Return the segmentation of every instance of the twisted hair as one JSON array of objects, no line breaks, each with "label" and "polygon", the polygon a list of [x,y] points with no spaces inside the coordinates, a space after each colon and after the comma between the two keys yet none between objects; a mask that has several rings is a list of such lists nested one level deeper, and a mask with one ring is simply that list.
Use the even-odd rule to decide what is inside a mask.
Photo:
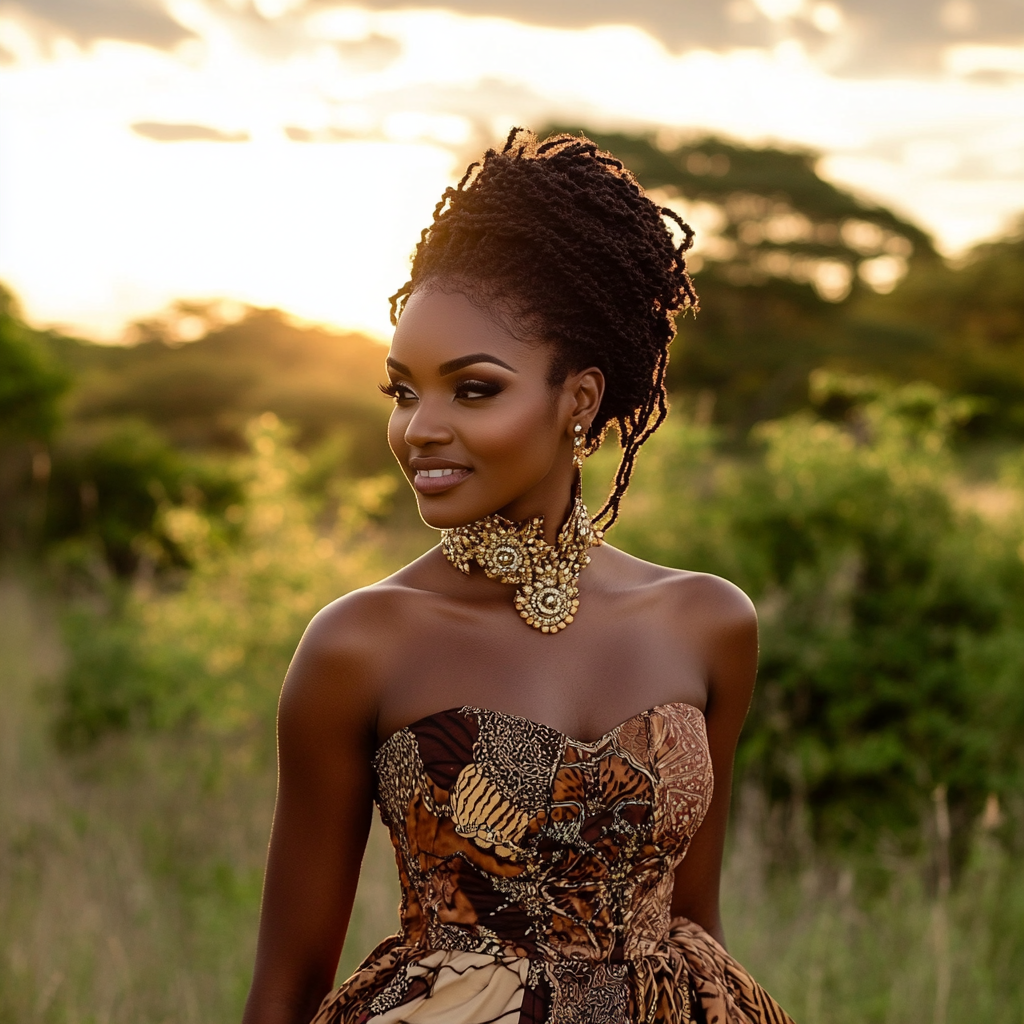
[{"label": "twisted hair", "polygon": [[[651,202],[628,169],[585,137],[562,134],[541,141],[529,130],[514,128],[500,152],[489,148],[482,160],[471,164],[457,186],[446,189],[416,247],[409,280],[391,297],[391,318],[396,325],[409,295],[427,283],[464,290],[510,311],[518,330],[555,343],[549,382],[556,386],[569,374],[596,365],[605,375],[606,388],[599,412],[586,434],[587,452],[597,449],[614,423],[622,450],[611,494],[593,519],[603,530],[614,524],[641,446],[663,422],[668,410],[665,382],[669,345],[675,333],[674,316],[677,310],[697,307],[697,296],[686,270],[685,254],[692,244],[693,231],[678,215]],[[681,229],[682,239],[676,243],[665,217]]]}]

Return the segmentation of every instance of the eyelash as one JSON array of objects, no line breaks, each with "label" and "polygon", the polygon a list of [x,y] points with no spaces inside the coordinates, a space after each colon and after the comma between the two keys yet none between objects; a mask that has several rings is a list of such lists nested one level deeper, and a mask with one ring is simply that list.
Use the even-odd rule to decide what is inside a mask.
[{"label": "eyelash", "polygon": [[[460,392],[475,392],[472,396],[464,396],[466,400],[472,401],[496,395],[504,389],[497,384],[476,380],[459,381],[455,388],[455,396],[460,397]],[[396,401],[407,400],[411,397],[416,398],[415,393],[406,385],[390,381],[378,385],[379,390]]]},{"label": "eyelash", "polygon": [[383,394],[397,401],[404,396],[403,392],[409,392],[409,389],[402,385],[390,381],[385,383],[379,383],[378,388]]},{"label": "eyelash", "polygon": [[480,398],[485,397],[492,397],[504,390],[501,386],[494,383],[476,380],[465,380],[460,382],[456,385],[455,392],[458,398],[459,393],[468,391],[477,393],[476,397]]}]

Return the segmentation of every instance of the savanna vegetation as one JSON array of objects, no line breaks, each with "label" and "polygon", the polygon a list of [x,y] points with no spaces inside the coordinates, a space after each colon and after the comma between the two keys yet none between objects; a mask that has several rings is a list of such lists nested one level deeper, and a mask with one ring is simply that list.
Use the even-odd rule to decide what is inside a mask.
[{"label": "savanna vegetation", "polygon": [[[817,175],[813,155],[664,135],[600,137],[666,202],[686,212],[704,232],[694,264],[702,311],[682,321],[672,364],[673,416],[644,452],[614,541],[644,558],[729,576],[755,598],[763,628],[761,681],[741,743],[725,889],[726,931],[735,954],[806,1024],[1020,1024],[1024,1006],[1024,231],[979,247],[955,264],[942,259],[919,227],[845,193]],[[235,1021],[247,990],[274,781],[273,713],[282,675],[306,620],[331,598],[381,577],[430,543],[383,440],[388,403],[375,392],[383,350],[371,340],[299,324],[278,311],[183,304],[135,328],[124,346],[98,346],[28,327],[8,292],[0,304],[0,629],[4,715],[0,717],[0,1022]],[[341,975],[395,925],[397,898],[387,836],[373,831]],[[613,468],[613,441],[587,465],[587,487],[597,499]]]}]

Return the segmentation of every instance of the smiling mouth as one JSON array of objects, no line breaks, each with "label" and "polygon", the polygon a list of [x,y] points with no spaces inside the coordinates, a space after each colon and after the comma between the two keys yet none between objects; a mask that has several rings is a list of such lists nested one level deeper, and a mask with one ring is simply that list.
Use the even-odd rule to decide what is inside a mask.
[{"label": "smiling mouth", "polygon": [[413,480],[414,486],[418,493],[425,495],[435,495],[448,491],[463,482],[473,471],[466,468],[444,468],[438,469],[417,470]]}]

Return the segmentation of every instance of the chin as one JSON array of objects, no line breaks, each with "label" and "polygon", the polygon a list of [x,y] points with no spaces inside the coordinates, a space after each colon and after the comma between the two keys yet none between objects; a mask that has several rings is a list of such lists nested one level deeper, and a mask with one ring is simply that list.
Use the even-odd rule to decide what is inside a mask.
[{"label": "chin", "polygon": [[468,500],[471,496],[454,493],[433,496],[423,495],[417,492],[416,496],[419,514],[425,524],[433,529],[441,530],[464,526],[491,514],[503,506],[499,498],[493,503]]},{"label": "chin", "polygon": [[467,512],[461,512],[458,507],[444,507],[435,499],[420,500],[418,506],[420,517],[427,526],[437,530],[443,530],[462,526],[481,518],[488,513],[477,515]]}]

